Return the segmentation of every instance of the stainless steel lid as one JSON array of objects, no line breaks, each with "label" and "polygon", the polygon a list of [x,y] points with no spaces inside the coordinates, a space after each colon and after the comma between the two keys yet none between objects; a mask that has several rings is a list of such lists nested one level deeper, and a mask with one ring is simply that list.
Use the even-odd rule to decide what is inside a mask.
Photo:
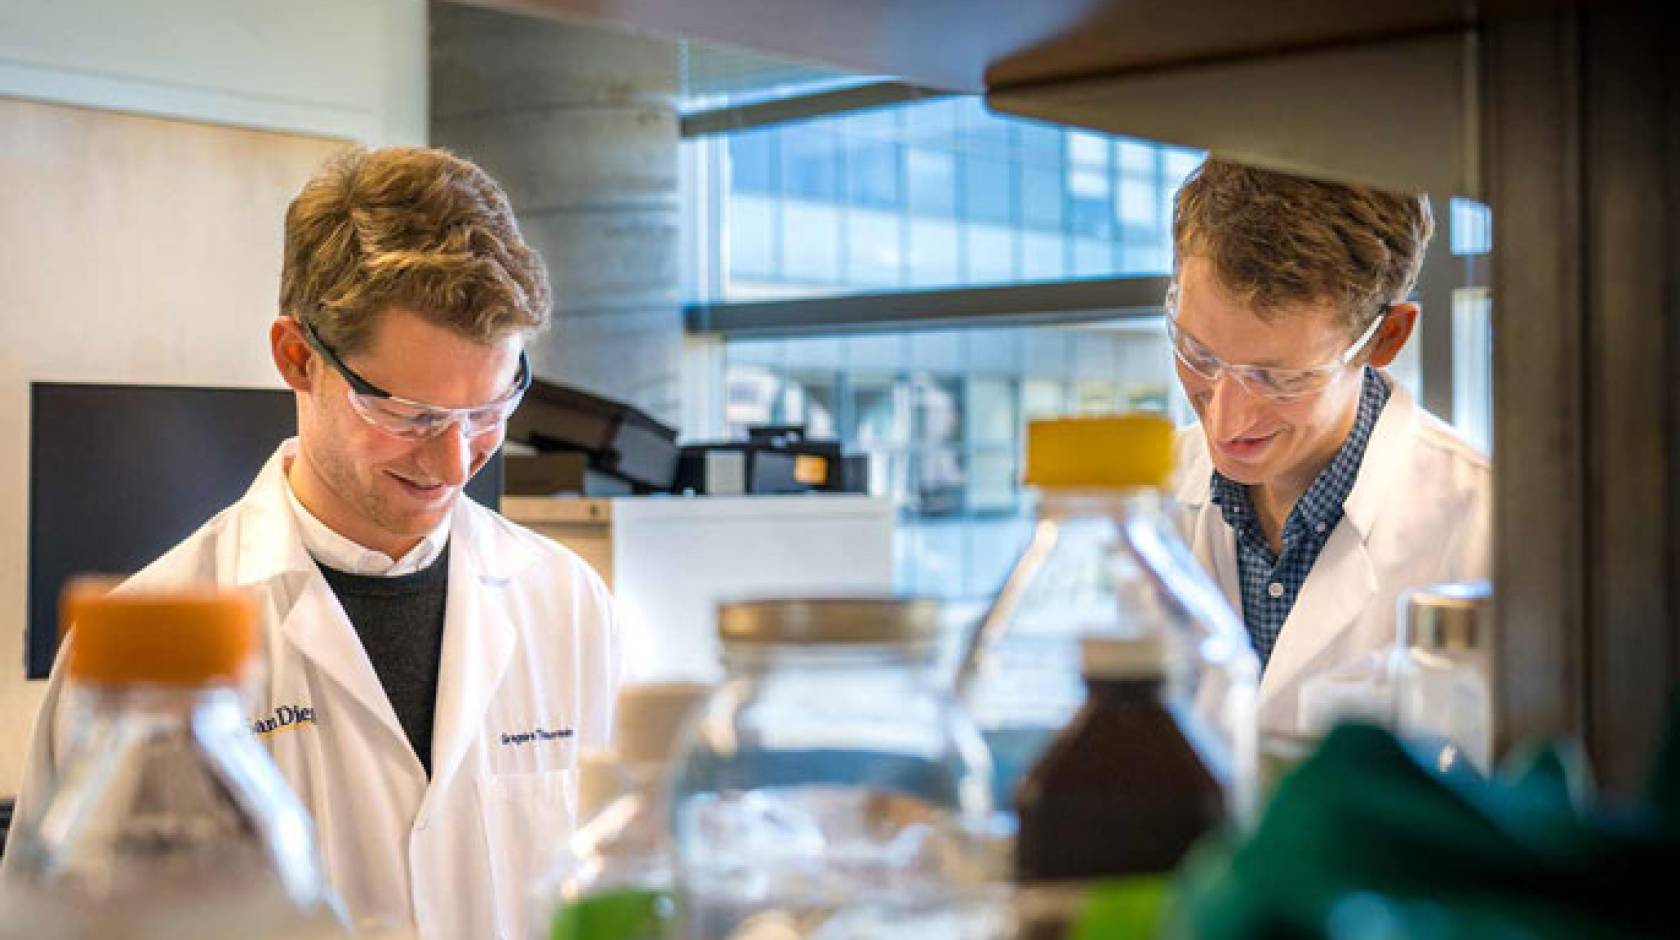
[{"label": "stainless steel lid", "polygon": [[920,645],[937,639],[941,606],[938,601],[913,597],[850,597],[768,599],[727,602],[719,607],[718,634],[723,644],[874,645]]},{"label": "stainless steel lid", "polygon": [[1487,626],[1491,602],[1491,584],[1487,580],[1433,585],[1408,592],[1402,600],[1407,631],[1406,641],[1409,646],[1430,650],[1464,652],[1485,649],[1488,643]]}]

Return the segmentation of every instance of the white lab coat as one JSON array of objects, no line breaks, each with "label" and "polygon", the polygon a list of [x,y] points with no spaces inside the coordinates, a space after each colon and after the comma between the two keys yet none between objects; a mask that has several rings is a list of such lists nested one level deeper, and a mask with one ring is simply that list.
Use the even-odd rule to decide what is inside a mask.
[{"label": "white lab coat", "polygon": [[[1260,686],[1259,716],[1262,732],[1297,733],[1298,692],[1302,680],[1369,651],[1393,645],[1396,634],[1398,596],[1409,587],[1490,576],[1491,472],[1489,461],[1441,421],[1420,409],[1405,388],[1388,379],[1393,391],[1373,429],[1354,486],[1344,504],[1344,514],[1314,564],[1281,631]],[[1174,487],[1186,540],[1240,617],[1242,608],[1234,533],[1210,498],[1212,466],[1203,430],[1196,424],[1178,432]]]},{"label": "white lab coat", "polygon": [[[597,575],[569,551],[464,498],[451,516],[448,592],[434,727],[433,776],[429,782],[342,607],[305,549],[284,489],[283,460],[296,446],[288,441],[267,464],[245,496],[132,579],[134,587],[209,581],[252,588],[260,601],[266,629],[266,680],[251,712],[253,727],[315,820],[325,869],[357,925],[413,925],[422,938],[524,938],[526,893],[575,824],[578,753],[607,743],[619,674],[619,644],[609,593]],[[33,739],[18,812],[24,821],[51,786],[69,734],[60,696],[61,671],[55,668]]]}]

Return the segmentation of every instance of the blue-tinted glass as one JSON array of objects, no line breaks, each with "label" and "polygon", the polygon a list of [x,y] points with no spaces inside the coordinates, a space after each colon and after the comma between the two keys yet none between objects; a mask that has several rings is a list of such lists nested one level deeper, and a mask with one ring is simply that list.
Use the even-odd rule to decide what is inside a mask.
[{"label": "blue-tinted glass", "polygon": [[772,193],[776,191],[776,171],[777,167],[776,150],[777,137],[775,130],[757,130],[730,135],[728,142],[732,190],[739,192],[753,192]]},{"label": "blue-tinted glass", "polygon": [[842,133],[851,137],[861,137],[880,140],[895,140],[901,137],[901,119],[904,109],[899,106],[888,106],[861,111],[852,112],[842,117]]},{"label": "blue-tinted glass", "polygon": [[908,203],[912,213],[920,215],[951,215],[955,208],[955,156],[951,152],[911,148],[905,152],[908,189]]},{"label": "blue-tinted glass", "polygon": [[965,99],[961,112],[964,146],[969,152],[983,154],[1000,159],[1010,159],[1013,147],[1011,120],[989,113],[978,97]]},{"label": "blue-tinted glass", "polygon": [[1162,238],[1156,240],[1137,242],[1124,242],[1121,246],[1121,263],[1117,273],[1124,275],[1153,275],[1170,273],[1170,245],[1168,239]]},{"label": "blue-tinted glass", "polygon": [[1069,167],[1066,176],[1068,191],[1069,230],[1076,234],[1100,237],[1107,237],[1112,231],[1113,214],[1110,206],[1111,192],[1111,180],[1105,172],[1087,168]]},{"label": "blue-tinted glass", "polygon": [[945,220],[912,218],[910,224],[910,252],[908,270],[910,283],[917,286],[939,286],[955,284],[958,279],[958,229],[954,223]]},{"label": "blue-tinted glass", "polygon": [[969,219],[1009,224],[1013,219],[1014,193],[1014,177],[1009,163],[999,159],[968,155],[965,159],[964,187],[965,193],[965,214]]},{"label": "blue-tinted glass", "polygon": [[1115,270],[1114,245],[1111,241],[1085,238],[1076,238],[1074,242],[1074,265],[1073,276],[1078,277],[1098,277],[1111,275]]},{"label": "blue-tinted glass", "polygon": [[728,263],[731,276],[737,279],[772,277],[776,272],[776,214],[778,199],[750,193],[736,193],[729,196],[728,207],[729,238],[728,243]]},{"label": "blue-tinted glass", "polygon": [[829,128],[818,122],[807,122],[781,128],[780,144],[783,189],[787,196],[818,200],[833,201],[838,197],[839,139]]},{"label": "blue-tinted glass", "polygon": [[783,275],[790,280],[811,284],[833,284],[839,281],[839,209],[831,205],[817,205],[789,201],[782,206],[783,232],[782,249]]},{"label": "blue-tinted glass", "polygon": [[1116,154],[1117,172],[1124,175],[1153,175],[1156,171],[1158,146],[1145,142],[1123,139],[1115,142]]},{"label": "blue-tinted glass", "polygon": [[1024,165],[1020,169],[1021,183],[1022,224],[1026,227],[1054,231],[1061,231],[1063,216],[1063,201],[1062,174],[1060,170]]},{"label": "blue-tinted glass", "polygon": [[947,148],[954,146],[958,128],[958,98],[942,98],[913,103],[904,107],[904,138],[912,143]]},{"label": "blue-tinted glass", "polygon": [[897,287],[902,281],[902,246],[903,216],[899,213],[854,208],[847,216],[847,269],[844,281],[848,286],[867,287]]},{"label": "blue-tinted glass", "polygon": [[1097,199],[1074,197],[1069,200],[1069,230],[1075,234],[1100,238],[1108,238],[1112,230],[1112,217],[1107,199]]},{"label": "blue-tinted glass", "polygon": [[1016,281],[1018,277],[1015,263],[1017,230],[1002,226],[981,224],[966,226],[965,237],[965,250],[967,261],[967,282],[973,284],[1003,284]]},{"label": "blue-tinted glass", "polygon": [[1110,143],[1108,138],[1097,134],[1080,131],[1069,131],[1066,137],[1068,162],[1079,166],[1092,168],[1106,174],[1109,168]]},{"label": "blue-tinted glass", "polygon": [[1021,275],[1024,280],[1035,281],[1060,279],[1066,276],[1066,245],[1064,236],[1059,232],[1041,232],[1029,230],[1022,236],[1022,266]]},{"label": "blue-tinted glass", "polygon": [[1015,125],[1018,143],[1018,151],[1022,162],[1056,167],[1062,162],[1064,130],[1058,126],[1030,120],[1018,120]]},{"label": "blue-tinted glass", "polygon": [[1201,152],[1174,148],[1165,148],[1163,152],[1163,174],[1168,185],[1175,189],[1182,184],[1185,178],[1200,165],[1204,157]]},{"label": "blue-tinted glass", "polygon": [[847,140],[847,160],[846,164],[847,198],[851,205],[876,208],[895,208],[903,204],[902,165],[903,145],[896,142],[854,137]]},{"label": "blue-tinted glass", "polygon": [[1119,181],[1116,199],[1116,213],[1123,231],[1133,234],[1155,230],[1159,222],[1158,210],[1159,200],[1157,187],[1153,176],[1143,178],[1123,176]]},{"label": "blue-tinted glass", "polygon": [[1449,235],[1451,251],[1454,255],[1476,255],[1490,253],[1492,246],[1492,227],[1491,212],[1487,206],[1472,200],[1455,197],[1449,201]]}]

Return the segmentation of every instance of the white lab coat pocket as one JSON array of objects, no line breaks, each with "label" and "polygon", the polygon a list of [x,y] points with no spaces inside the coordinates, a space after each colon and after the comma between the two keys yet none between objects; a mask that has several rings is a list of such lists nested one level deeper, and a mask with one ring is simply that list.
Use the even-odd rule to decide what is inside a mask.
[{"label": "white lab coat pocket", "polygon": [[530,932],[528,924],[530,892],[557,852],[569,840],[575,825],[578,774],[574,768],[539,772],[487,774],[478,779],[480,806],[485,833],[498,936],[506,940],[523,940]]}]

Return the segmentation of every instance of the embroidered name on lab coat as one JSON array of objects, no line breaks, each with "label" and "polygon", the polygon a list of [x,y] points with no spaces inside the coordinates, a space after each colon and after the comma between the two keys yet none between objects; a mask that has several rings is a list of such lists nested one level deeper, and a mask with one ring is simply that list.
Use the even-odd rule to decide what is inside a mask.
[{"label": "embroidered name on lab coat", "polygon": [[552,731],[539,728],[535,728],[529,731],[517,732],[505,732],[501,734],[500,741],[503,746],[516,746],[535,742],[550,741],[571,738],[574,734],[574,729],[564,729]]},{"label": "embroidered name on lab coat", "polygon": [[274,708],[273,716],[255,719],[251,723],[252,733],[259,737],[264,737],[283,732],[295,730],[304,726],[316,724],[316,714],[313,706],[299,705],[285,705]]}]

